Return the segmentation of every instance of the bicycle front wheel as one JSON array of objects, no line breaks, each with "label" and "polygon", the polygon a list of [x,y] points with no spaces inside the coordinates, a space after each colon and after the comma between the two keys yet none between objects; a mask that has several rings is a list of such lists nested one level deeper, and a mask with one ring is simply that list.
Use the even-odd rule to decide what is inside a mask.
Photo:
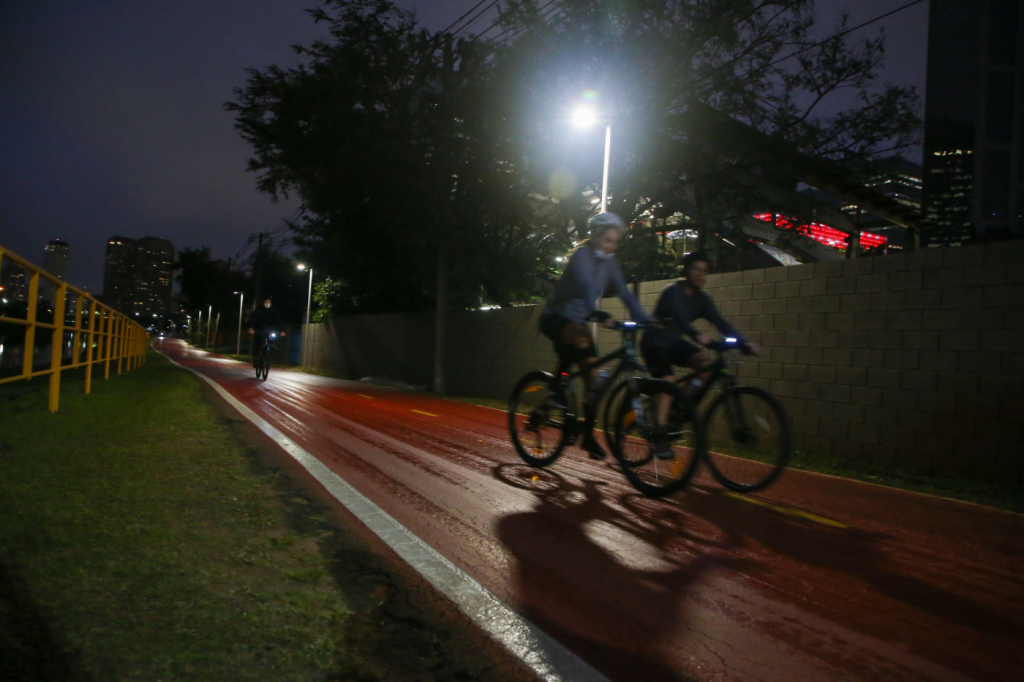
[{"label": "bicycle front wheel", "polygon": [[695,472],[703,446],[703,431],[699,415],[688,397],[670,382],[655,380],[640,380],[637,391],[628,393],[622,400],[613,431],[616,443],[613,453],[618,460],[625,476],[638,491],[649,497],[661,497],[672,493],[684,486],[692,477]]},{"label": "bicycle front wheel", "polygon": [[734,491],[753,492],[765,488],[780,475],[789,459],[791,434],[787,417],[779,402],[768,393],[755,387],[737,387],[721,394],[710,407],[705,422],[707,433],[707,458],[712,474],[724,486]]},{"label": "bicycle front wheel", "polygon": [[560,394],[553,376],[543,371],[535,371],[527,374],[515,386],[509,400],[508,413],[508,424],[511,440],[519,456],[529,465],[535,467],[547,467],[560,457],[569,441],[572,424],[574,420],[565,403],[565,396]]}]

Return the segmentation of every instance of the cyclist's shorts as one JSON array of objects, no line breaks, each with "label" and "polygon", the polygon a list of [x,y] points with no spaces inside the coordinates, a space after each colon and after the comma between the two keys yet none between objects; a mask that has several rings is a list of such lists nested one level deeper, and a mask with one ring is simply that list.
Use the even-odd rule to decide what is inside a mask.
[{"label": "cyclist's shorts", "polygon": [[572,323],[569,319],[557,314],[542,314],[540,319],[539,326],[540,331],[554,343],[556,353],[561,361],[570,363],[577,362],[590,357],[597,357],[596,347],[592,343],[586,348],[578,348],[561,340],[561,333],[566,324]]},{"label": "cyclist's shorts", "polygon": [[667,344],[660,340],[654,341],[650,335],[645,335],[641,343],[641,352],[652,377],[659,378],[672,374],[673,366],[686,367],[691,357],[701,351],[699,347],[682,338],[675,339]]}]

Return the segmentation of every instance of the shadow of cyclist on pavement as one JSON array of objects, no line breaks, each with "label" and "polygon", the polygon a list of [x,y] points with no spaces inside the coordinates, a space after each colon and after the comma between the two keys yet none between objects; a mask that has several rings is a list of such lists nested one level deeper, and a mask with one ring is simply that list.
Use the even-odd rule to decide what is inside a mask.
[{"label": "shadow of cyclist on pavement", "polygon": [[[689,516],[671,502],[658,501],[658,513],[636,519],[629,507],[648,502],[627,494],[617,501],[602,498],[600,489],[606,482],[583,479],[577,485],[551,471],[541,471],[505,464],[496,468],[495,476],[511,485],[534,490],[537,504],[530,511],[506,515],[497,523],[497,537],[508,547],[516,562],[510,586],[516,609],[537,626],[613,678],[676,681],[692,679],[678,669],[678,659],[667,654],[686,627],[684,602],[690,586],[712,566],[738,568],[740,563],[722,558],[721,552],[678,551],[680,535],[685,535]],[[733,541],[719,533],[708,533],[706,537],[691,534],[687,539],[694,544],[729,545]],[[609,535],[608,546],[627,548],[622,555],[616,555],[599,540]],[[674,551],[667,549],[672,538]]]}]

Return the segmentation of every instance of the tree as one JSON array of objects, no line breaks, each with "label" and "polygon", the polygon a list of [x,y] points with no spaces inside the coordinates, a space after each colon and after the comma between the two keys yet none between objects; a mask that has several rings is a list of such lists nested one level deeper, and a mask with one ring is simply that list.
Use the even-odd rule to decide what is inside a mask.
[{"label": "tree", "polygon": [[444,249],[452,263],[451,296],[456,306],[477,306],[482,298],[504,304],[530,295],[534,280],[565,246],[550,238],[557,228],[536,224],[533,192],[514,163],[516,141],[501,129],[502,113],[489,111],[486,70],[470,44],[448,47],[443,38],[418,29],[412,16],[389,3],[375,0],[336,0],[311,13],[316,20],[329,23],[331,39],[295,49],[307,60],[295,69],[250,70],[246,86],[236,91],[237,101],[225,106],[237,115],[236,129],[254,148],[248,169],[259,174],[258,188],[275,199],[295,191],[302,199],[303,217],[293,225],[297,242],[317,269],[343,284],[353,305],[362,312],[416,310],[432,307],[438,249]]},{"label": "tree", "polygon": [[237,291],[252,292],[248,276],[240,270],[233,267],[230,261],[212,259],[209,247],[187,247],[179,250],[177,262],[172,266],[178,271],[177,278],[181,289],[183,309],[193,314],[200,310],[205,317],[211,305],[215,312],[227,313],[238,308],[238,297],[233,294]]},{"label": "tree", "polygon": [[[826,40],[811,39],[815,9],[812,0],[633,0],[626,2],[565,0],[549,15],[535,0],[514,0],[505,3],[501,21],[509,38],[496,48],[493,90],[502,93],[519,130],[533,142],[527,153],[541,170],[576,178],[576,192],[599,181],[601,144],[591,138],[588,152],[558,142],[567,137],[566,117],[586,94],[613,123],[612,209],[630,218],[649,217],[650,209],[685,214],[707,243],[709,235],[727,230],[729,221],[757,210],[783,210],[795,214],[813,214],[816,207],[792,193],[800,178],[766,158],[757,144],[741,145],[713,134],[707,125],[708,109],[791,146],[805,157],[839,162],[864,161],[914,145],[920,138],[919,97],[913,88],[878,84],[877,70],[884,58],[884,34],[858,41],[846,36],[849,21],[845,15]],[[653,244],[649,236],[640,234],[636,241]],[[837,103],[840,92],[849,96]]]},{"label": "tree", "polygon": [[[483,300],[503,305],[535,296],[535,279],[551,275],[556,259],[587,235],[583,226],[595,207],[590,198],[600,179],[602,139],[569,133],[568,112],[585,92],[613,120],[612,210],[646,225],[629,233],[624,248],[629,274],[636,278],[666,273],[673,263],[653,223],[681,215],[710,247],[727,235],[731,222],[756,211],[773,210],[812,217],[817,208],[793,192],[798,178],[792,167],[775,166],[757,143],[711,134],[707,111],[791,146],[806,157],[846,162],[909,146],[916,140],[918,97],[912,88],[878,87],[876,71],[884,56],[883,35],[857,42],[844,37],[845,19],[821,45],[810,39],[814,18],[812,0],[562,0],[552,7],[532,0],[508,0],[501,5],[502,38],[458,41],[420,29],[413,16],[386,0],[328,0],[310,15],[329,26],[330,39],[294,49],[305,61],[294,69],[249,69],[247,83],[225,107],[236,114],[236,129],[254,148],[248,169],[258,175],[258,188],[275,199],[297,193],[304,212],[292,227],[305,258],[334,282],[324,296],[342,309],[365,312],[422,310],[433,306],[438,257],[446,253],[451,264],[451,298],[455,306],[476,306]],[[836,92],[854,92],[854,105],[825,111]]]}]

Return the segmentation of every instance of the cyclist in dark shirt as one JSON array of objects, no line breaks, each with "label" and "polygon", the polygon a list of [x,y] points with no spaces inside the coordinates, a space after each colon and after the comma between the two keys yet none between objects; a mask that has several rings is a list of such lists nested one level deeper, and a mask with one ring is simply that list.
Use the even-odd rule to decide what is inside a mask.
[{"label": "cyclist in dark shirt", "polygon": [[[621,218],[613,213],[606,212],[592,216],[588,222],[591,237],[577,247],[570,258],[554,293],[547,302],[540,319],[540,331],[553,341],[560,363],[560,371],[567,371],[573,363],[579,363],[589,388],[595,384],[596,372],[593,366],[598,354],[593,339],[586,325],[586,321],[600,318],[608,328],[614,327],[614,322],[607,314],[595,309],[596,302],[610,284],[629,309],[633,318],[638,321],[647,321],[648,317],[639,302],[629,289],[614,256],[620,238],[626,227]],[[601,459],[606,455],[591,433],[596,416],[595,391],[588,391],[584,406],[585,416],[585,435],[581,446],[593,459]]]},{"label": "cyclist in dark shirt", "polygon": [[286,336],[283,330],[284,322],[277,310],[272,307],[272,297],[268,296],[264,299],[263,305],[255,309],[249,319],[249,331],[253,336],[253,359],[255,364],[257,351],[262,347],[267,335],[271,333],[278,333],[281,337]]},{"label": "cyclist in dark shirt", "polygon": [[[665,326],[647,331],[641,342],[641,352],[653,378],[672,380],[673,366],[699,368],[711,362],[710,357],[701,349],[712,342],[713,338],[693,328],[693,322],[699,319],[706,319],[725,336],[734,338],[750,352],[757,353],[757,347],[744,339],[721,315],[710,297],[703,289],[708,271],[708,257],[705,251],[696,251],[685,256],[681,270],[682,278],[664,288],[659,297],[654,314]],[[671,398],[667,393],[660,397],[658,423],[663,424],[666,420]],[[671,447],[663,441],[655,444],[655,455],[672,456]],[[687,388],[693,393],[709,378],[706,373],[695,378]],[[692,343],[684,337],[691,337]]]}]

